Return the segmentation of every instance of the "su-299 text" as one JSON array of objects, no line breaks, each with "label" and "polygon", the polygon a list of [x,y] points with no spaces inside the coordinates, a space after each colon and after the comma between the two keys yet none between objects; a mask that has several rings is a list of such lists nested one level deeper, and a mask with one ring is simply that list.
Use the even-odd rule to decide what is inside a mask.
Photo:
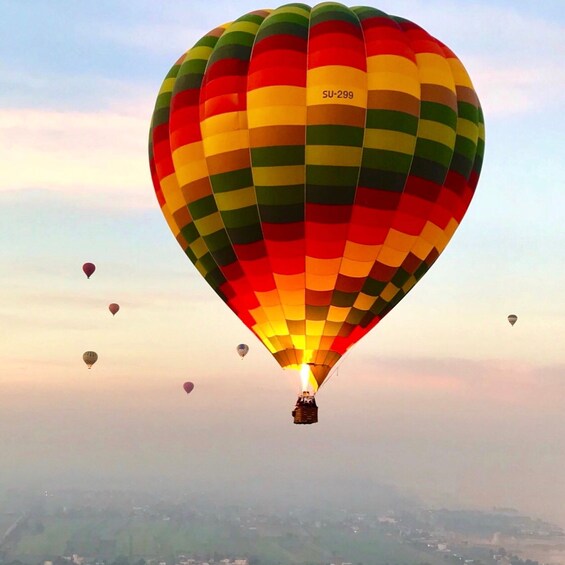
[{"label": "su-299 text", "polygon": [[350,90],[322,90],[322,98],[326,98],[349,99],[354,99],[354,92]]}]

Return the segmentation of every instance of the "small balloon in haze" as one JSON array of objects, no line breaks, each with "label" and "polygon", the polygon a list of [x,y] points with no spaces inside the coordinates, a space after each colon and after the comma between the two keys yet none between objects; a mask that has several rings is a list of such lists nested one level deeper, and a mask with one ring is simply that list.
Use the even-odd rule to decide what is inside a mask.
[{"label": "small balloon in haze", "polygon": [[96,268],[96,267],[93,263],[87,262],[88,263],[84,263],[82,268],[88,279],[89,279],[91,275],[95,272]]},{"label": "small balloon in haze", "polygon": [[183,386],[184,390],[189,395],[194,388],[194,384],[191,382],[185,382]]},{"label": "small balloon in haze", "polygon": [[237,352],[242,359],[246,356],[249,350],[249,349],[248,345],[244,344],[239,344],[236,349],[238,351]]},{"label": "small balloon in haze", "polygon": [[89,370],[95,362],[98,360],[98,356],[96,352],[92,351],[86,351],[83,355],[83,359]]},{"label": "small balloon in haze", "polygon": [[507,319],[508,319],[509,323],[513,326],[516,322],[518,318],[515,314],[510,314],[512,315],[509,315]]},{"label": "small balloon in haze", "polygon": [[119,311],[120,307],[117,303],[112,303],[109,305],[109,309],[113,316]]}]

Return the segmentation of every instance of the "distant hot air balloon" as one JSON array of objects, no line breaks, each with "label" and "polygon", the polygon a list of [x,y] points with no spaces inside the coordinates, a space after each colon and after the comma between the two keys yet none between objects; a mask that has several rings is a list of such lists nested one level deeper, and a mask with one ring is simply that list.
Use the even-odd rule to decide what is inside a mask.
[{"label": "distant hot air balloon", "polygon": [[513,326],[516,322],[518,318],[517,315],[513,314],[509,315],[507,319],[508,319],[509,323]]},{"label": "distant hot air balloon", "polygon": [[87,262],[88,263],[84,263],[82,268],[88,279],[89,279],[96,269],[96,267],[93,263]]},{"label": "distant hot air balloon", "polygon": [[183,386],[185,392],[188,394],[194,389],[194,384],[191,382],[185,382]]},{"label": "distant hot air balloon", "polygon": [[109,309],[113,316],[120,310],[120,306],[116,303],[112,303],[109,305]]},{"label": "distant hot air balloon", "polygon": [[237,352],[242,359],[246,356],[249,350],[249,349],[248,345],[244,344],[239,344],[236,349]]},{"label": "distant hot air balloon", "polygon": [[251,12],[206,34],[171,67],[157,97],[149,138],[150,167],[157,199],[171,231],[198,271],[248,328],[254,332],[283,368],[306,369],[315,389],[321,386],[341,356],[396,306],[436,261],[457,229],[473,197],[481,169],[484,149],[484,123],[480,103],[466,70],[453,51],[415,24],[368,6],[349,7],[329,1],[313,7],[297,3]]},{"label": "distant hot air balloon", "polygon": [[86,351],[83,355],[83,359],[89,370],[95,362],[98,360],[98,356],[96,352],[92,351]]}]

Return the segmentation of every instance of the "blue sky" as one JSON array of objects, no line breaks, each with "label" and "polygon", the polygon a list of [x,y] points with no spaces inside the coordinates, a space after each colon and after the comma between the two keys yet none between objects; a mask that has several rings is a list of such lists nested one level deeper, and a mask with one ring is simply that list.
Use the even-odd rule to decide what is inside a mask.
[{"label": "blue sky", "polygon": [[[288,420],[295,384],[198,276],[169,233],[154,198],[147,166],[146,137],[155,95],[173,60],[209,29],[262,5],[242,1],[206,2],[99,1],[93,2],[4,0],[0,34],[0,265],[4,289],[0,301],[0,388],[10,410],[0,412],[0,442],[5,441],[15,465],[0,472],[0,478],[14,479],[17,461],[38,469],[34,481],[57,476],[58,466],[44,446],[62,450],[68,468],[82,471],[84,457],[107,462],[115,476],[129,469],[118,453],[147,462],[147,449],[172,456],[178,438],[161,419],[168,413],[171,428],[191,428],[202,468],[218,467],[222,449],[210,454],[198,435],[231,439],[230,460],[243,453],[237,472],[263,472],[250,443],[259,441],[263,451],[273,448],[236,409],[249,403],[249,391],[271,401],[276,417],[265,426],[278,445],[274,458],[293,452],[298,435]],[[565,521],[558,501],[565,499],[565,481],[555,470],[565,468],[565,347],[563,191],[565,14],[561,2],[381,1],[375,7],[414,20],[452,48],[466,65],[484,107],[487,136],[485,163],[475,198],[464,221],[440,260],[403,302],[347,356],[336,376],[320,394],[323,419],[304,441],[317,445],[322,462],[346,451],[364,467],[376,464],[375,480],[394,483],[426,496],[445,495],[467,503],[510,505]],[[344,424],[344,402],[366,406],[363,433]],[[130,412],[133,406],[139,409],[138,421],[117,417],[115,438],[94,415]],[[82,406],[71,440],[52,404],[65,411]],[[183,379],[198,382],[191,414],[185,413],[186,399],[177,394]],[[79,357],[85,349],[97,349],[101,360],[87,375]],[[202,417],[219,398],[225,415],[204,425]],[[98,271],[88,282],[79,268],[85,260],[97,263]],[[248,341],[252,351],[242,364],[236,356],[235,345]],[[141,425],[147,431],[148,447],[134,446]],[[106,310],[109,302],[119,302],[123,310],[113,319]],[[80,451],[81,432],[91,438],[91,453]],[[510,312],[520,317],[512,329],[505,320]],[[304,466],[304,476],[317,476],[318,470]]]}]

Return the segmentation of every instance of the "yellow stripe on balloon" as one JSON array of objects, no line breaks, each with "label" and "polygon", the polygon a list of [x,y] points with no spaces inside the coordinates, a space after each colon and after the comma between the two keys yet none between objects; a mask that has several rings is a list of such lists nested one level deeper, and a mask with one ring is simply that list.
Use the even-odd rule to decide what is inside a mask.
[{"label": "yellow stripe on balloon", "polygon": [[462,64],[460,60],[451,57],[446,59],[451,69],[451,72],[457,85],[464,86],[474,90],[472,82],[466,70]]},{"label": "yellow stripe on balloon", "polygon": [[341,257],[335,258],[326,259],[310,257],[306,257],[306,271],[309,273],[313,273],[316,275],[325,275],[334,274],[336,270],[339,266],[341,261]]},{"label": "yellow stripe on balloon", "polygon": [[291,335],[291,338],[293,346],[298,350],[304,350],[306,347],[306,340],[304,335]]},{"label": "yellow stripe on balloon", "polygon": [[[171,214],[169,209],[166,204],[161,207],[162,212],[169,227],[173,233],[173,234],[177,240],[180,233],[180,229]],[[183,245],[183,250],[186,247]]]},{"label": "yellow stripe on balloon", "polygon": [[453,235],[459,225],[457,221],[453,218],[451,218],[448,223],[443,233],[443,238],[439,242],[439,243],[436,247],[440,253],[442,252]]},{"label": "yellow stripe on balloon", "polygon": [[428,256],[430,252],[434,246],[423,238],[419,236],[417,240],[410,251],[417,257],[423,262]]},{"label": "yellow stripe on balloon", "polygon": [[279,306],[277,307],[266,307],[265,311],[270,322],[270,326],[272,327],[273,335],[288,335],[288,330],[286,322],[282,308]]},{"label": "yellow stripe on balloon", "polygon": [[420,237],[430,243],[435,247],[437,247],[437,243],[442,239],[443,235],[443,230],[431,221],[427,221],[421,233]]},{"label": "yellow stripe on balloon", "polygon": [[402,288],[402,292],[403,291],[406,293],[415,285],[417,281],[416,277],[413,275],[403,284]]},{"label": "yellow stripe on balloon", "polygon": [[453,147],[455,143],[456,133],[453,128],[439,122],[430,120],[421,119],[419,123],[418,136],[420,138],[431,140],[442,144],[448,147]]},{"label": "yellow stripe on balloon", "polygon": [[198,46],[193,48],[188,51],[188,58],[193,59],[207,61],[214,48],[207,46]]},{"label": "yellow stripe on balloon", "polygon": [[284,5],[272,11],[270,15],[272,16],[280,13],[285,14],[290,13],[299,15],[309,19],[310,15],[310,10],[307,10],[295,5]]},{"label": "yellow stripe on balloon", "polygon": [[287,166],[277,166],[253,167],[253,179],[256,186],[286,186],[303,184],[305,177],[304,165],[289,165]]},{"label": "yellow stripe on balloon", "polygon": [[228,26],[225,33],[226,35],[233,32],[242,32],[251,34],[255,35],[258,29],[260,24],[248,21],[235,21]]},{"label": "yellow stripe on balloon", "polygon": [[383,290],[380,295],[381,298],[387,302],[389,302],[393,299],[397,292],[398,292],[399,288],[391,282],[389,282]]},{"label": "yellow stripe on balloon", "polygon": [[261,326],[257,325],[256,325],[252,327],[252,330],[257,334],[259,338],[267,348],[271,354],[273,354],[277,352],[277,350],[272,344],[269,338],[262,330]]},{"label": "yellow stripe on balloon", "polygon": [[476,124],[468,120],[463,118],[459,118],[457,124],[457,134],[468,139],[476,145],[479,135],[479,129]]},{"label": "yellow stripe on balloon", "polygon": [[283,306],[304,306],[304,297],[305,295],[304,290],[284,290],[279,288],[279,294],[281,298],[281,303]]},{"label": "yellow stripe on balloon", "polygon": [[197,258],[199,259],[205,255],[208,251],[208,249],[205,243],[202,238],[198,238],[197,240],[192,243],[190,248]]},{"label": "yellow stripe on balloon", "polygon": [[207,270],[200,260],[197,260],[194,264],[196,268],[203,278],[204,277],[206,276],[208,271]]},{"label": "yellow stripe on balloon", "polygon": [[384,245],[380,253],[378,258],[380,262],[388,266],[395,267],[399,267],[402,263],[406,257],[406,251],[399,251],[393,248],[388,245]]},{"label": "yellow stripe on balloon", "polygon": [[313,338],[317,338],[317,343],[318,343],[324,328],[325,320],[308,320],[307,318],[306,323],[307,349],[308,348],[316,349],[316,346],[308,346],[308,338],[312,337]]},{"label": "yellow stripe on balloon", "polygon": [[338,335],[342,328],[342,322],[335,322],[327,321],[324,328],[324,335],[327,336],[334,336],[334,337]]},{"label": "yellow stripe on balloon", "polygon": [[163,94],[172,92],[176,81],[176,77],[170,77],[172,78],[165,79],[162,84],[161,88],[159,91],[158,95],[162,95]]},{"label": "yellow stripe on balloon", "polygon": [[204,237],[212,234],[224,229],[224,224],[219,212],[215,212],[205,217],[200,219],[194,220],[195,227],[196,227],[200,235]]},{"label": "yellow stripe on balloon", "polygon": [[388,71],[380,71],[378,72],[372,72],[368,74],[368,88],[370,91],[374,90],[378,91],[380,90],[402,92],[410,95],[420,100],[421,92],[419,78]]},{"label": "yellow stripe on balloon", "polygon": [[258,324],[262,326],[265,325],[269,326],[268,325],[268,321],[264,311],[262,307],[260,306],[259,306],[255,308],[248,311],[252,316],[256,322]]},{"label": "yellow stripe on balloon", "polygon": [[304,87],[285,85],[278,85],[276,86],[271,86],[250,90],[247,95],[247,103],[248,111],[258,108],[266,108],[276,106],[293,106],[300,107],[306,104],[306,90]]},{"label": "yellow stripe on balloon", "polygon": [[373,128],[367,128],[365,131],[364,146],[368,148],[392,151],[412,156],[414,152],[414,148],[416,143],[416,136],[406,133]]},{"label": "yellow stripe on balloon", "polygon": [[190,163],[185,162],[186,164],[181,165],[176,168],[177,179],[180,186],[184,187],[194,182],[208,177],[208,169],[205,159],[197,160]]},{"label": "yellow stripe on balloon", "polygon": [[207,157],[241,149],[249,148],[249,135],[247,129],[238,130],[237,128],[233,130],[227,130],[214,136],[204,137],[203,141],[204,151]]},{"label": "yellow stripe on balloon", "polygon": [[275,306],[279,305],[279,294],[277,289],[265,292],[257,291],[255,293],[257,297],[261,304],[261,305],[269,307],[270,306]]},{"label": "yellow stripe on balloon", "polygon": [[255,189],[254,186],[240,189],[226,192],[219,192],[214,195],[217,206],[220,211],[235,210],[257,204]]},{"label": "yellow stripe on balloon", "polygon": [[247,127],[247,119],[244,112],[238,111],[232,111],[210,116],[201,122],[201,130],[203,139],[234,130],[239,129],[243,127]]},{"label": "yellow stripe on balloon", "polygon": [[[300,305],[283,302],[282,306],[285,313],[286,319],[290,321],[300,321],[305,319],[305,306],[302,304]],[[304,300],[302,297],[302,303]]]},{"label": "yellow stripe on balloon", "polygon": [[416,81],[419,81],[418,67],[413,61],[405,57],[394,55],[374,55],[367,58],[367,71],[369,74],[378,73],[392,73],[399,76],[408,77]]},{"label": "yellow stripe on balloon", "polygon": [[306,162],[310,165],[334,165],[338,162],[340,166],[345,166],[358,167],[360,163],[362,154],[362,147],[322,145],[307,145],[305,152]]},{"label": "yellow stripe on balloon", "polygon": [[319,335],[323,332],[323,328],[318,330],[319,324],[324,322],[317,322],[318,325],[310,331],[317,332],[318,336],[316,333],[310,333],[307,328],[306,342],[306,346],[308,354],[308,362],[312,362],[315,361],[315,355],[314,351],[320,350],[321,335]]},{"label": "yellow stripe on balloon", "polygon": [[288,126],[298,125],[303,126],[306,124],[307,109],[305,104],[301,106],[274,105],[269,107],[250,108],[247,113],[249,128],[254,128],[268,126],[277,126],[281,125]]},{"label": "yellow stripe on balloon", "polygon": [[208,177],[208,167],[204,158],[203,148],[201,142],[194,143],[185,145],[175,150],[172,155],[174,165],[179,185],[184,186],[197,180]]},{"label": "yellow stripe on balloon", "polygon": [[327,316],[327,320],[331,322],[344,322],[351,309],[348,307],[339,307],[331,305],[328,312]]},{"label": "yellow stripe on balloon", "polygon": [[276,352],[277,351],[281,351],[285,349],[285,348],[282,344],[279,338],[279,336],[275,335],[274,335],[269,338],[269,340]]},{"label": "yellow stripe on balloon", "polygon": [[329,85],[333,88],[347,87],[348,89],[355,88],[362,90],[367,88],[367,72],[356,68],[343,65],[326,65],[324,66],[312,68],[307,71],[307,80],[308,90],[312,87],[325,85]]},{"label": "yellow stripe on balloon", "polygon": [[179,188],[177,179],[175,175],[171,174],[161,179],[160,183],[162,191],[170,211],[173,213],[180,208],[186,207],[186,203],[182,194]]},{"label": "yellow stripe on balloon", "polygon": [[429,53],[417,53],[416,58],[420,74],[420,80],[422,84],[430,84],[443,86],[455,93],[455,85],[449,65],[445,58],[440,55]]},{"label": "yellow stripe on balloon", "polygon": [[374,264],[374,260],[368,261],[361,261],[351,260],[346,257],[343,257],[339,270],[339,274],[346,276],[355,278],[366,277],[368,276]]},{"label": "yellow stripe on balloon", "polygon": [[[202,141],[200,140],[186,144],[175,149],[172,156],[175,167],[190,164],[191,166],[193,162],[204,161],[204,155]],[[200,176],[195,178],[201,178]]]},{"label": "yellow stripe on balloon", "polygon": [[373,305],[375,301],[375,297],[365,294],[361,292],[357,297],[353,305],[354,308],[364,311],[368,311]]},{"label": "yellow stripe on balloon", "polygon": [[333,275],[317,275],[307,272],[306,275],[306,288],[314,290],[323,291],[333,290],[334,289],[337,277],[337,273]]},{"label": "yellow stripe on balloon", "polygon": [[305,277],[304,273],[292,275],[286,275],[274,273],[274,279],[278,289],[289,291],[301,291],[303,296],[305,291],[304,278]]},{"label": "yellow stripe on balloon", "polygon": [[417,236],[410,235],[391,228],[385,240],[384,245],[389,246],[394,249],[401,252],[408,253],[412,247],[417,238]]},{"label": "yellow stripe on balloon", "polygon": [[351,241],[347,241],[344,251],[344,256],[351,260],[362,261],[369,260],[374,262],[383,245],[370,245],[358,243]]}]

